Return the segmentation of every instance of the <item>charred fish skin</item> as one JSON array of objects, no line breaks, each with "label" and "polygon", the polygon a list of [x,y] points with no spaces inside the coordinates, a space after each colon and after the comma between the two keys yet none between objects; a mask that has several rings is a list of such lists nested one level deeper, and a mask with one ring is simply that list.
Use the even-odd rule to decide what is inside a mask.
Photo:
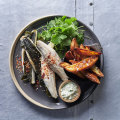
[{"label": "charred fish skin", "polygon": [[48,64],[51,69],[60,76],[60,77],[63,81],[68,80],[68,76],[66,74],[64,70],[60,65],[61,61],[60,57],[58,55],[55,50],[43,42],[39,40],[38,42],[37,40],[37,47],[39,50],[41,54],[45,59],[45,60]]},{"label": "charred fish skin", "polygon": [[37,37],[37,30],[33,30],[32,33],[32,38],[31,38],[33,42],[35,45],[36,47]]},{"label": "charred fish skin", "polygon": [[45,61],[42,55],[41,60],[41,72],[42,78],[51,95],[52,97],[56,99],[58,95],[57,94],[56,86],[55,77],[55,73],[50,69],[48,65]]},{"label": "charred fish skin", "polygon": [[28,60],[29,58],[30,63],[32,66],[35,72],[39,74],[40,70],[39,67],[40,59],[40,55],[41,57],[40,53],[32,41],[29,37],[22,37],[21,40],[21,45],[25,50],[27,54]]}]

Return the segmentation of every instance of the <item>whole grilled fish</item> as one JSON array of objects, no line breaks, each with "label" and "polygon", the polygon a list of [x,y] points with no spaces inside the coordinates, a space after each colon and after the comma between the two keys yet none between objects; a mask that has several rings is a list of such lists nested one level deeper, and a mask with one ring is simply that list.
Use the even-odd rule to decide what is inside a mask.
[{"label": "whole grilled fish", "polygon": [[24,37],[26,36],[23,37],[19,40],[21,40],[21,46],[25,49],[26,53],[27,56],[29,61],[33,68],[35,72],[39,74],[40,70],[39,67],[40,59],[39,59],[41,55],[40,54],[40,53],[37,48],[29,37]]},{"label": "whole grilled fish", "polygon": [[64,70],[60,65],[61,61],[60,57],[58,55],[55,50],[43,42],[39,40],[38,42],[37,40],[37,47],[39,50],[41,54],[44,58],[44,59],[49,66],[54,72],[58,74],[63,81],[68,80],[68,76],[66,74]]}]

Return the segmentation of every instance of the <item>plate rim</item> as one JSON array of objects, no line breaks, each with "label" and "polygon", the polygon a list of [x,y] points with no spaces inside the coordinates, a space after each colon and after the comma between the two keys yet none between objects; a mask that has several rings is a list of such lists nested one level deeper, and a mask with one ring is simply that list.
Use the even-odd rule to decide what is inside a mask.
[{"label": "plate rim", "polygon": [[[15,76],[14,70],[13,67],[13,57],[16,44],[18,41],[18,39],[25,30],[30,26],[36,22],[42,19],[50,17],[59,16],[57,17],[61,16],[65,16],[63,15],[53,14],[55,15],[50,15],[39,17],[41,18],[36,18],[36,19],[31,21],[26,25],[24,26],[26,27],[21,28],[20,32],[17,34],[11,46],[9,56],[9,68],[12,80],[14,83],[17,89],[21,94],[22,96],[23,94],[23,97],[27,99],[27,100],[35,105],[39,106],[40,107],[53,110],[57,109],[58,108],[54,108],[46,106],[36,101],[29,96],[23,91],[18,82]],[[98,85],[97,85],[92,89],[94,90],[91,90],[90,94],[85,97],[81,102],[83,102],[85,100],[94,92]],[[90,32],[93,32],[94,33],[88,26],[84,24],[84,23],[77,19],[79,22],[83,24],[86,28],[90,30]],[[104,57],[102,53],[102,63],[101,67],[103,70]],[[94,34],[94,35],[97,39],[98,42],[100,43],[98,39],[96,35]],[[65,108],[59,108],[62,109],[67,109]],[[66,16],[69,17],[71,16]],[[70,107],[72,107],[71,105]],[[102,52],[103,54],[103,51]]]}]

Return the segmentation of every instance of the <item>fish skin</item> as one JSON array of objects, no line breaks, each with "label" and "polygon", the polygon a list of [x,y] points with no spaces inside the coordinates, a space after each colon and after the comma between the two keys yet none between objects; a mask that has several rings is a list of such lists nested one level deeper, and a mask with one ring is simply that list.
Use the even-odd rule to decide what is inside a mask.
[{"label": "fish skin", "polygon": [[68,80],[68,76],[66,74],[64,70],[60,65],[61,61],[60,57],[58,55],[55,50],[43,42],[39,40],[38,42],[37,40],[37,47],[41,54],[44,58],[44,59],[52,70],[60,76],[60,77],[63,81]]},{"label": "fish skin", "polygon": [[31,38],[34,44],[36,45],[37,39],[37,30],[34,30],[30,33],[32,33],[32,38]]},{"label": "fish skin", "polygon": [[21,40],[21,45],[25,50],[27,54],[27,55],[29,58],[30,63],[32,66],[35,72],[39,74],[40,72],[39,67],[40,59],[37,58],[40,58],[41,54],[40,56],[40,53],[37,48],[29,37],[23,37],[19,40]]},{"label": "fish skin", "polygon": [[42,78],[51,95],[53,98],[57,98],[58,95],[57,94],[56,86],[55,77],[55,73],[50,69],[48,65],[45,61],[43,56],[41,56],[41,74],[43,78]]}]

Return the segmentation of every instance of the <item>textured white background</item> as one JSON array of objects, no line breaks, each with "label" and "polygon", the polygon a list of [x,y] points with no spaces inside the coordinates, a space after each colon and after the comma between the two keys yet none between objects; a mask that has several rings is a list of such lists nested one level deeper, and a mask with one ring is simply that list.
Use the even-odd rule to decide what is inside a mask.
[{"label": "textured white background", "polygon": [[[0,120],[120,120],[120,91],[119,93],[120,87],[120,52],[120,0],[0,0]],[[25,99],[20,94],[15,87],[12,81],[10,76],[9,69],[8,58],[11,45],[18,32],[27,24],[33,20],[43,16],[50,15],[53,14],[60,14],[70,16],[74,16],[81,21],[88,25],[95,33],[98,37],[103,47],[105,60],[104,63],[104,71],[105,77],[101,84],[90,98],[81,104],[71,108],[62,110],[57,110],[53,111],[40,108],[32,104]],[[89,3],[93,3],[92,7]],[[93,100],[93,103],[90,101]]]}]

